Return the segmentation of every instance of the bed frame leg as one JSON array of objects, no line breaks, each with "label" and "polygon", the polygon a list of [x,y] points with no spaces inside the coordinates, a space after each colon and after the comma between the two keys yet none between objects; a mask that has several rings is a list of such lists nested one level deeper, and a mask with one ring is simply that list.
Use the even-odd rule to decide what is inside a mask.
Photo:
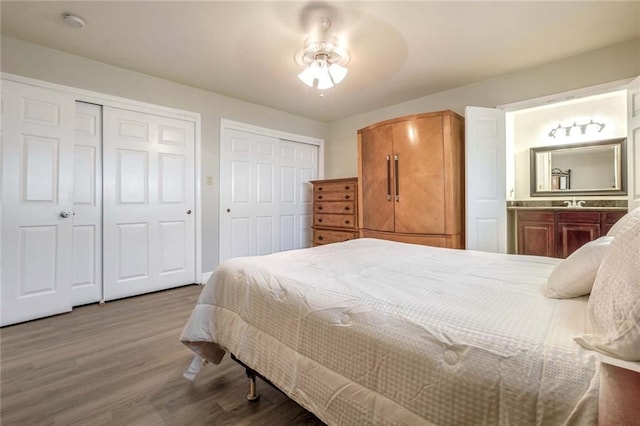
[{"label": "bed frame leg", "polygon": [[201,369],[204,364],[207,362],[198,356],[196,354],[187,370],[183,373],[183,377],[191,382],[195,381],[197,375]]},{"label": "bed frame leg", "polygon": [[252,370],[248,368],[246,370],[247,377],[249,378],[249,392],[247,396],[247,400],[251,402],[254,402],[258,400],[260,396],[256,391],[256,373]]}]

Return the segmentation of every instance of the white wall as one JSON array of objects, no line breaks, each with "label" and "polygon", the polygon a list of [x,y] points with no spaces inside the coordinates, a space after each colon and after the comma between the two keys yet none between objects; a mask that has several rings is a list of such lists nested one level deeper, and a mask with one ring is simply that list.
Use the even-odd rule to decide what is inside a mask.
[{"label": "white wall", "polygon": [[[513,125],[515,172],[515,200],[531,200],[530,193],[530,148],[535,147],[567,144],[626,137],[627,133],[627,95],[624,91],[614,93],[586,98],[580,101],[567,102],[549,107],[534,108],[513,113]],[[558,131],[555,137],[549,137],[549,131],[558,125],[567,126],[575,122],[583,124],[591,119],[607,124],[600,133],[591,133],[593,127],[588,128],[584,136],[575,131],[569,136],[565,136],[564,132]],[[609,197],[598,196],[594,198],[627,199],[626,196]],[[534,197],[538,200],[553,199],[545,197]],[[593,198],[580,196],[581,199]]]},{"label": "white wall", "polygon": [[325,177],[332,178],[357,175],[357,129],[387,119],[411,114],[448,109],[463,115],[465,106],[494,107],[586,87],[629,78],[640,75],[640,39],[555,62],[519,71],[490,80],[458,88],[339,120],[330,123],[328,141],[325,145]]},{"label": "white wall", "polygon": [[[328,124],[198,89],[88,59],[43,47],[2,35],[0,69],[5,72],[135,100],[201,113],[202,215],[202,272],[212,271],[218,262],[219,160],[220,119],[224,118],[254,125],[323,139],[327,138]],[[205,176],[214,176],[213,186],[205,186]]]}]

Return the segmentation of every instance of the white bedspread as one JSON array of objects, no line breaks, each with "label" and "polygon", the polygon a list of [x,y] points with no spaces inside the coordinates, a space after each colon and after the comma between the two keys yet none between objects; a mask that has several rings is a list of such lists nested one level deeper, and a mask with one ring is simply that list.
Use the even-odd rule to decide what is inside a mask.
[{"label": "white bedspread", "polygon": [[219,266],[206,285],[180,339],[201,357],[218,363],[225,350],[230,351],[328,424],[546,425],[573,424],[596,424],[598,374],[596,357],[572,341],[585,328],[587,299],[549,300],[542,295],[543,283],[559,260],[532,256],[518,256],[436,248],[371,239],[359,239],[337,244],[258,257],[233,259]]}]

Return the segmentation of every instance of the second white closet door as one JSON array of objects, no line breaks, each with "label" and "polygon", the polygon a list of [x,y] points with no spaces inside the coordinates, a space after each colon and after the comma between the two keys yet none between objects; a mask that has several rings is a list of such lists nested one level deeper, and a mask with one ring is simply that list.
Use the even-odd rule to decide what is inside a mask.
[{"label": "second white closet door", "polygon": [[195,282],[194,201],[194,124],[190,122],[104,106],[103,114],[104,136],[103,166],[104,196],[104,298],[109,300],[187,284]]}]

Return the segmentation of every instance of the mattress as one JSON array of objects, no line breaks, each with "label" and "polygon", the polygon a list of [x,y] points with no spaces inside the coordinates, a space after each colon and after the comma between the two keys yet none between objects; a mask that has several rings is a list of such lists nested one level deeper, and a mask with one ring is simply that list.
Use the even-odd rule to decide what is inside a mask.
[{"label": "mattress", "polygon": [[587,298],[556,300],[544,298],[542,288],[558,259],[437,248],[372,239],[357,239],[346,242],[263,256],[232,259],[220,265],[205,285],[180,340],[202,358],[218,363],[226,351],[232,353],[328,424],[542,425],[595,424],[597,415],[598,363],[594,354],[581,348],[572,338],[585,330]]}]

